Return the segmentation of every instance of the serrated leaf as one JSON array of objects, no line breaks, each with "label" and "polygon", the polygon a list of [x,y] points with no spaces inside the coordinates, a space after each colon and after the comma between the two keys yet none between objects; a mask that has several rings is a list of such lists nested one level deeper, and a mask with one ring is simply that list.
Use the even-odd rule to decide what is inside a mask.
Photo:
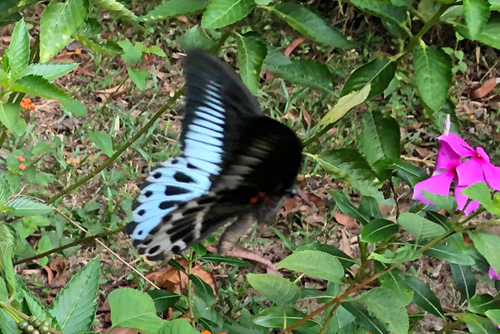
[{"label": "serrated leaf", "polygon": [[444,318],[444,313],[438,299],[434,293],[427,284],[423,283],[419,278],[407,276],[406,279],[407,284],[415,291],[413,298],[413,302],[428,312],[434,315],[439,317]]},{"label": "serrated leaf", "polygon": [[89,330],[93,322],[97,308],[97,298],[100,267],[99,257],[96,257],[76,273],[57,295],[49,309],[50,314],[56,319],[62,330],[66,334],[78,333],[84,330]]},{"label": "serrated leaf", "polygon": [[401,139],[399,126],[396,120],[389,116],[384,116],[381,112],[375,111],[369,111],[364,113],[362,118],[363,126],[363,131],[361,132],[360,141],[361,149],[368,161],[372,166],[378,161],[384,159],[392,159],[397,160],[400,156],[400,139]]},{"label": "serrated leaf", "polygon": [[315,277],[339,284],[344,275],[344,271],[343,267],[337,258],[325,252],[314,250],[302,250],[304,251],[295,252],[278,263],[277,268],[286,268],[290,270],[304,273],[310,276]]},{"label": "serrated leaf", "polygon": [[9,213],[15,216],[24,217],[36,215],[41,215],[46,214],[52,212],[53,207],[40,202],[35,199],[24,197],[16,197],[8,202],[6,205],[9,207]]},{"label": "serrated leaf", "polygon": [[[6,201],[11,195],[11,193],[10,186],[6,177],[4,173],[0,173],[0,212],[2,212],[2,208],[3,208]],[[0,238],[4,237],[2,234],[2,226],[0,222]],[[0,114],[1,112],[1,103],[0,105]]]},{"label": "serrated leaf", "polygon": [[[409,286],[406,282],[403,273],[398,269],[396,268],[389,271],[382,275],[379,279],[381,285],[385,288],[393,291],[403,304],[405,306],[411,303],[413,296],[414,291]],[[388,268],[389,266],[385,264],[377,262],[376,264],[377,272]]]},{"label": "serrated leaf", "polygon": [[329,69],[324,63],[313,60],[290,60],[290,64],[278,66],[273,66],[272,62],[268,62],[266,57],[265,66],[266,68],[277,76],[289,82],[313,88],[320,89],[326,92],[333,92],[333,79]]},{"label": "serrated leaf", "polygon": [[467,25],[468,30],[471,37],[473,39],[477,38],[481,31],[488,21],[490,14],[490,6],[488,0],[463,0],[463,5],[465,18]]},{"label": "serrated leaf", "polygon": [[197,25],[196,25],[185,32],[178,40],[179,44],[184,51],[187,51],[191,49],[200,48],[206,50],[211,50],[217,43],[213,40]]},{"label": "serrated leaf", "polygon": [[342,305],[344,308],[356,317],[363,328],[369,332],[373,334],[388,334],[389,332],[381,321],[371,316],[368,311],[361,302],[355,301],[351,301],[349,302],[343,302]]},{"label": "serrated leaf", "polygon": [[356,69],[347,80],[342,89],[341,96],[344,96],[354,91],[358,91],[368,84],[372,85],[370,91],[367,97],[368,100],[378,95],[384,91],[394,77],[397,68],[396,63],[387,57],[379,57]]},{"label": "serrated leaf", "polygon": [[494,234],[485,231],[481,231],[472,231],[468,232],[468,234],[472,240],[474,244],[474,246],[480,254],[484,256],[490,265],[494,268],[495,272],[500,272],[500,257],[498,254],[497,246],[500,245],[500,237]]},{"label": "serrated leaf", "polygon": [[[294,308],[290,307],[283,309],[283,307],[277,307],[273,306],[265,309],[256,315],[253,321],[256,325],[268,328],[283,328],[292,325],[306,316],[306,314]],[[320,327],[318,323],[312,320],[308,320],[308,321],[299,327],[299,329],[307,329],[311,328],[311,333],[319,333]]]},{"label": "serrated leaf", "polygon": [[449,55],[443,51],[434,47],[429,47],[423,44],[415,47],[414,57],[415,79],[418,90],[424,103],[429,106],[432,110],[437,111],[446,100],[451,83],[452,73],[452,61]]},{"label": "serrated leaf", "polygon": [[132,69],[131,67],[127,67],[127,71],[130,78],[134,83],[140,90],[144,90],[146,88],[146,84],[147,80],[151,75],[152,74],[148,71],[139,69],[137,70]]},{"label": "serrated leaf", "polygon": [[171,292],[167,290],[150,290],[146,292],[152,299],[155,305],[156,312],[158,313],[166,311],[169,308],[174,306],[179,299],[180,299],[181,295]]},{"label": "serrated leaf", "polygon": [[119,55],[123,53],[122,48],[113,40],[111,38],[105,41],[95,37],[91,37],[78,33],[75,35],[75,39],[81,44],[85,46],[94,51],[105,54],[113,56]]},{"label": "serrated leaf", "polygon": [[88,0],[69,0],[64,3],[51,3],[43,12],[40,22],[40,62],[46,62],[51,59],[68,44],[73,36],[83,24],[87,18],[89,7]]},{"label": "serrated leaf", "polygon": [[65,75],[73,70],[79,64],[72,62],[68,63],[64,62],[49,62],[47,63],[40,63],[30,64],[27,69],[24,75],[31,75],[40,76],[50,82],[56,79]]},{"label": "serrated leaf", "polygon": [[365,159],[356,149],[349,149],[331,150],[323,153],[318,156],[312,156],[319,164],[330,172],[336,178],[350,185],[362,194],[362,195],[374,197],[379,201],[383,201],[383,195],[378,191],[379,181],[376,174],[371,168]]},{"label": "serrated leaf", "polygon": [[9,299],[16,291],[16,278],[12,262],[14,249],[14,245],[6,240],[2,240],[0,243],[0,279],[5,281]]},{"label": "serrated leaf", "polygon": [[208,3],[208,0],[171,0],[167,1],[164,1],[159,5],[145,15],[139,18],[140,21],[153,21],[171,18],[183,15],[188,15],[202,12],[206,7]]},{"label": "serrated leaf", "polygon": [[200,278],[197,276],[192,274],[188,276],[191,281],[193,285],[194,290],[198,296],[204,300],[207,305],[212,305],[216,302],[216,297],[212,288],[212,287]]},{"label": "serrated leaf", "polygon": [[115,151],[113,147],[113,143],[110,135],[107,133],[100,131],[91,131],[89,135],[90,140],[98,147],[100,148],[103,153],[110,157],[114,155]]},{"label": "serrated leaf", "polygon": [[99,7],[108,11],[114,13],[123,18],[134,22],[138,20],[136,14],[129,9],[122,3],[116,0],[91,0],[93,6]]},{"label": "serrated leaf", "polygon": [[236,37],[238,47],[238,51],[237,55],[241,78],[244,83],[251,92],[255,94],[258,93],[260,74],[263,63],[267,53],[267,47],[265,42],[258,34],[249,33],[241,36],[239,33]]},{"label": "serrated leaf", "polygon": [[113,291],[109,294],[108,299],[111,310],[111,318],[113,327],[132,328],[136,329],[147,334],[157,334],[161,327],[165,325],[168,322],[156,316],[156,311],[154,303],[150,296],[140,291],[129,288],[121,288]]},{"label": "serrated leaf", "polygon": [[407,334],[409,327],[409,318],[405,306],[394,292],[382,287],[372,289],[368,292],[363,294],[361,297],[367,305],[369,310],[379,319],[385,322],[389,331],[392,333],[401,334]]},{"label": "serrated leaf", "polygon": [[[12,75],[12,79],[16,79],[24,73],[28,65],[30,53],[30,48],[28,32],[26,25],[22,18],[19,22],[17,22],[11,35],[11,41],[2,58],[2,68]],[[4,67],[4,62],[7,62],[7,66]]]},{"label": "serrated leaf", "polygon": [[363,227],[361,231],[361,237],[363,241],[368,242],[378,242],[384,240],[398,232],[399,228],[398,225],[391,221],[384,219],[375,219]]},{"label": "serrated leaf", "polygon": [[20,106],[12,104],[6,103],[1,103],[0,101],[0,123],[5,126],[8,130],[13,131],[14,131],[20,119]]},{"label": "serrated leaf", "polygon": [[68,99],[70,98],[68,94],[41,76],[33,75],[27,75],[17,80],[13,86],[11,90],[22,92],[33,95],[43,97],[48,99],[61,100]]},{"label": "serrated leaf", "polygon": [[252,0],[213,0],[209,2],[202,19],[202,27],[209,29],[215,29],[223,27],[239,21],[248,15],[255,6],[255,2]]},{"label": "serrated leaf", "polygon": [[398,24],[402,24],[406,20],[407,16],[406,10],[402,7],[395,6],[390,3],[390,1],[380,0],[350,0],[350,2],[360,9],[366,12],[384,19],[392,21]]},{"label": "serrated leaf", "polygon": [[28,308],[30,314],[34,315],[43,322],[44,321],[48,321],[53,328],[60,330],[59,326],[53,317],[42,303],[35,296],[26,286],[24,282],[18,277],[16,280],[16,286]]},{"label": "serrated leaf", "polygon": [[445,233],[445,229],[441,226],[416,214],[412,213],[402,213],[398,219],[399,224],[407,230],[418,240],[430,238],[437,237]]},{"label": "serrated leaf", "polygon": [[0,309],[0,333],[7,334],[15,334],[19,333],[17,326],[16,321],[10,316],[2,309]]},{"label": "serrated leaf", "polygon": [[288,1],[279,4],[271,9],[276,15],[287,23],[293,28],[308,38],[319,43],[341,48],[349,49],[354,47],[356,44],[349,40],[339,31],[328,24],[324,19],[309,8],[294,1]]},{"label": "serrated leaf", "polygon": [[158,333],[161,334],[199,334],[199,332],[192,327],[187,320],[181,319],[177,319],[170,321],[162,326]]},{"label": "serrated leaf", "polygon": [[288,280],[277,275],[265,274],[248,274],[247,279],[251,286],[266,298],[277,304],[285,305],[294,301],[300,297],[300,289],[294,284]]},{"label": "serrated leaf", "polygon": [[319,124],[322,125],[327,125],[335,122],[344,116],[348,112],[353,108],[366,101],[371,90],[371,86],[372,85],[368,84],[358,91],[353,91],[346,95],[341,97],[337,102],[333,108],[323,117]]},{"label": "serrated leaf", "polygon": [[475,295],[476,284],[476,280],[470,266],[461,265],[452,263],[451,268],[452,274],[455,280],[457,287],[461,294],[461,300],[468,300]]},{"label": "serrated leaf", "polygon": [[356,262],[349,256],[337,248],[333,246],[325,244],[316,243],[310,243],[302,245],[296,248],[294,252],[300,252],[306,250],[311,250],[324,252],[333,256],[340,262],[345,269],[352,267]]}]

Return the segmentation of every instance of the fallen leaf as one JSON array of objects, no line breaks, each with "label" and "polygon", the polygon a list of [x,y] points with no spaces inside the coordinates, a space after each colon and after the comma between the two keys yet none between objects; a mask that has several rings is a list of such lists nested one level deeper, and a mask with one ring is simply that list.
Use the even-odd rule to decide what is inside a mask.
[{"label": "fallen leaf", "polygon": [[61,287],[65,285],[68,281],[69,279],[68,267],[69,263],[65,258],[61,257],[56,257],[50,262],[49,266],[52,271],[55,272],[53,282],[49,283],[52,287]]},{"label": "fallen leaf", "polygon": [[262,267],[266,269],[267,273],[273,274],[281,276],[281,275],[275,267],[273,263],[258,252],[241,247],[235,246],[223,255],[231,256],[254,262]]},{"label": "fallen leaf", "polygon": [[334,216],[337,222],[346,227],[351,228],[356,226],[355,219],[344,214],[339,212],[335,212]]},{"label": "fallen leaf", "polygon": [[498,83],[500,83],[500,78],[492,78],[487,81],[480,87],[472,91],[471,96],[471,97],[475,99],[479,99],[484,97],[491,93]]},{"label": "fallen leaf", "polygon": [[299,38],[297,38],[291,42],[289,46],[285,49],[284,54],[287,57],[289,57],[291,53],[295,50],[295,48],[303,42],[305,41],[305,38],[301,37]]}]

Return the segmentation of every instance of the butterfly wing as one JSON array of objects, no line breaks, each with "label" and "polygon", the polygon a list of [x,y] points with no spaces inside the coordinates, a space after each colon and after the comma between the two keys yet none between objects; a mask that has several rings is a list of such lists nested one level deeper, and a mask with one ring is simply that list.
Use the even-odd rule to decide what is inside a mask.
[{"label": "butterfly wing", "polygon": [[141,254],[145,254],[152,261],[163,257],[164,253],[180,251],[201,240],[211,233],[236,217],[246,219],[250,215],[254,217],[259,209],[272,210],[269,205],[276,206],[287,190],[291,187],[300,167],[302,146],[299,140],[289,128],[282,124],[267,117],[259,117],[249,121],[241,135],[243,146],[234,151],[234,155],[213,183],[208,194],[192,200],[179,206],[164,218],[158,226],[152,230],[144,241],[134,243]]},{"label": "butterfly wing", "polygon": [[185,71],[187,91],[182,130],[180,138],[182,153],[179,157],[167,160],[153,169],[141,188],[141,193],[133,206],[133,220],[127,226],[127,231],[137,243],[143,241],[162,221],[165,216],[178,209],[181,204],[207,194],[214,180],[220,173],[239,146],[241,129],[249,118],[258,117],[261,113],[258,104],[235,74],[226,64],[200,50],[189,51],[185,64]]}]

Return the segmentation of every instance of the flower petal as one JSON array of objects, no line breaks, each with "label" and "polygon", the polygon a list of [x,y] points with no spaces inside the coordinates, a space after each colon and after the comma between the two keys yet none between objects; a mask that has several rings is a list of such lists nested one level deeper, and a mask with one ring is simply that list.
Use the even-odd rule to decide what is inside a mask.
[{"label": "flower petal", "polygon": [[436,171],[443,170],[452,170],[461,163],[460,155],[455,152],[447,142],[443,141],[440,145],[437,156],[435,169]]},{"label": "flower petal", "polygon": [[459,156],[464,157],[474,156],[476,152],[475,151],[474,149],[461,138],[453,133],[449,133],[448,135],[441,135],[441,136],[437,138],[442,142],[446,142],[454,152],[458,154]]},{"label": "flower petal", "polygon": [[455,195],[454,195],[457,201],[457,209],[464,212],[467,216],[472,212],[476,210],[480,207],[480,203],[476,201],[472,201],[465,207],[469,199],[468,197],[460,193],[467,187],[465,186],[455,186]]},{"label": "flower petal", "polygon": [[454,178],[454,174],[450,172],[447,172],[442,174],[436,175],[429,178],[416,184],[414,188],[414,192],[413,199],[422,202],[422,203],[432,205],[433,203],[426,199],[423,194],[423,190],[426,190],[432,193],[447,196],[449,195],[451,182]]},{"label": "flower petal", "polygon": [[490,266],[489,273],[489,275],[490,279],[495,280],[500,280],[500,272],[497,274],[494,269],[494,268]]},{"label": "flower petal", "polygon": [[500,191],[500,167],[495,166],[489,163],[484,163],[482,166],[484,177],[486,182],[488,186],[496,190]]},{"label": "flower petal", "polygon": [[485,182],[485,177],[482,171],[482,164],[479,159],[473,158],[460,165],[456,169],[458,179],[457,184],[460,186],[469,186],[479,182]]}]

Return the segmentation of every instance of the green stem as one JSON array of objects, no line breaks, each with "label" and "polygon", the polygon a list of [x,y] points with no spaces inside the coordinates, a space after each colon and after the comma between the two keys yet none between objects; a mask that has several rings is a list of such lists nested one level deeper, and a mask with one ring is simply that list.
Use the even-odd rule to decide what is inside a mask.
[{"label": "green stem", "polygon": [[0,125],[0,132],[1,130],[0,139],[0,148],[2,147],[4,143],[7,136],[7,131],[8,131],[6,127],[2,125]]}]

